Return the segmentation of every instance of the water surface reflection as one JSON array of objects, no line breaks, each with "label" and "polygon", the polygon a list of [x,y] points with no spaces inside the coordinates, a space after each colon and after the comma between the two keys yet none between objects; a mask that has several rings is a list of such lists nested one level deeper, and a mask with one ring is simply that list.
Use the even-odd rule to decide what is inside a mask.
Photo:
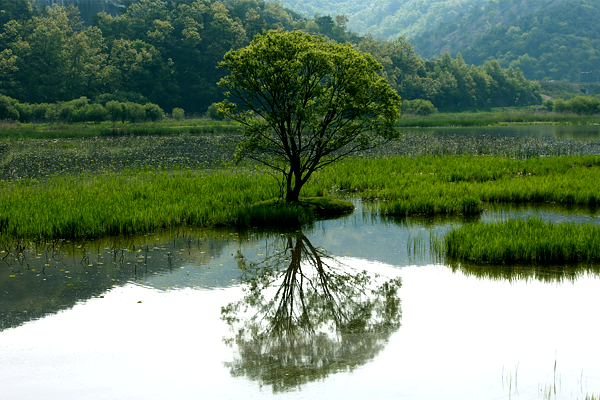
[{"label": "water surface reflection", "polygon": [[271,251],[262,259],[251,261],[238,252],[238,265],[242,273],[240,278],[245,294],[241,300],[231,303],[222,309],[222,317],[231,327],[233,334],[227,341],[236,345],[238,355],[234,361],[226,363],[234,377],[242,376],[272,386],[274,392],[282,392],[339,371],[350,371],[374,358],[383,348],[391,335],[400,327],[401,314],[398,290],[402,284],[400,278],[388,279],[370,271],[356,269],[344,264],[321,247],[314,246],[303,232],[284,235],[280,240],[270,243]]}]

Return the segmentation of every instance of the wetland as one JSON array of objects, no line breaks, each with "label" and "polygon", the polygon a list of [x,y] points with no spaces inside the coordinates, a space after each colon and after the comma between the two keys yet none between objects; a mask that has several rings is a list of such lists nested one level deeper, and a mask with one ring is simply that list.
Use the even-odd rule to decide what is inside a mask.
[{"label": "wetland", "polygon": [[600,304],[600,267],[597,258],[552,262],[489,263],[457,259],[443,251],[446,236],[466,226],[535,218],[541,223],[598,226],[600,131],[591,126],[526,126],[516,127],[405,129],[403,139],[321,172],[306,189],[306,196],[330,195],[353,201],[356,211],[338,218],[266,229],[236,224],[244,204],[277,198],[278,182],[253,165],[232,166],[236,135],[136,136],[0,141],[2,247],[0,253],[0,385],[10,399],[49,398],[74,399],[311,398],[582,399],[600,392],[599,350],[594,315]]}]

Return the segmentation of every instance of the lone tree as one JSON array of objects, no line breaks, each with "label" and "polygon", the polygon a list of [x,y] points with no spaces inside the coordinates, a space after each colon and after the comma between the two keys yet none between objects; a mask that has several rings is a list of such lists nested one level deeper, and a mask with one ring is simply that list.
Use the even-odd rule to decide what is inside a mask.
[{"label": "lone tree", "polygon": [[285,182],[286,202],[298,201],[301,188],[315,171],[349,154],[374,147],[381,142],[399,138],[400,134],[394,127],[400,115],[400,97],[377,72],[383,68],[371,55],[359,52],[351,44],[339,44],[325,38],[300,32],[269,31],[256,36],[248,47],[227,52],[218,67],[228,69],[229,74],[217,84],[225,89],[226,100],[218,104],[219,112],[243,124],[245,140],[237,149],[237,157],[253,159],[281,173]]}]

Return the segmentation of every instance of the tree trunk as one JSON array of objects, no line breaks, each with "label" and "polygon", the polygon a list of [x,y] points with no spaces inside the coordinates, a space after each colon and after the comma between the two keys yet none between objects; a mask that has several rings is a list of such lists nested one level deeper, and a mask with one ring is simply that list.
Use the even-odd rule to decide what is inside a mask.
[{"label": "tree trunk", "polygon": [[299,201],[299,196],[303,183],[303,181],[300,172],[290,171],[290,173],[286,176],[287,180],[286,184],[287,188],[286,193],[286,202],[295,202]]}]

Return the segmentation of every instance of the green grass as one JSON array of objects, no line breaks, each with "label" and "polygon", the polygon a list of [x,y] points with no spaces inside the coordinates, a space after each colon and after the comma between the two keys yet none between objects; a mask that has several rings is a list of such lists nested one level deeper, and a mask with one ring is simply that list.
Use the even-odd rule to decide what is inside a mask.
[{"label": "green grass", "polygon": [[505,109],[503,108],[490,111],[476,112],[444,113],[438,113],[427,116],[418,116],[406,115],[402,117],[398,123],[399,127],[450,127],[459,126],[463,127],[478,126],[503,125],[528,124],[538,124],[542,123],[551,124],[583,125],[598,124],[600,121],[600,117],[596,116],[583,116],[568,114],[561,114],[545,112],[539,112],[532,108],[513,108]]},{"label": "green grass", "polygon": [[517,203],[550,202],[565,204],[577,204],[595,207],[600,203],[600,192],[596,183],[600,180],[600,157],[595,156],[575,157],[552,157],[521,160],[498,157],[427,157],[409,158],[397,157],[381,159],[348,159],[320,172],[310,185],[320,185],[366,200],[380,200],[379,210],[381,214],[401,216],[416,215],[458,214],[467,215],[480,213],[486,202],[500,203],[507,202]]},{"label": "green grass", "polygon": [[519,263],[555,263],[589,261],[600,261],[600,226],[590,224],[554,223],[542,221],[538,218],[532,217],[526,220],[514,219],[496,223],[472,223],[455,228],[445,235],[443,246],[446,254],[449,258],[476,263],[510,264]]},{"label": "green grass", "polygon": [[[96,238],[105,236],[138,234],[183,226],[207,227],[212,226],[236,226],[242,228],[256,226],[294,226],[312,222],[317,218],[346,213],[353,209],[352,203],[326,198],[309,198],[293,205],[271,199],[279,198],[279,188],[276,181],[269,175],[249,170],[236,170],[232,169],[210,173],[187,171],[133,171],[92,175],[54,176],[43,181],[27,180],[12,182],[0,181],[0,235],[13,238],[44,239],[73,239]],[[314,188],[308,188],[304,193],[314,196],[320,194]]]},{"label": "green grass", "polygon": [[[192,170],[181,168],[174,170],[137,169],[118,172],[99,171],[92,174],[57,174],[39,179],[0,180],[0,234],[11,237],[75,239],[141,233],[180,226],[254,226],[270,224],[296,211],[286,208],[250,206],[256,203],[281,197],[279,183],[265,172],[248,168],[225,167],[220,169]],[[302,197],[325,196],[354,197],[366,200],[380,200],[378,210],[381,214],[398,216],[417,215],[471,215],[480,213],[487,202],[549,202],[584,205],[594,207],[599,205],[600,157],[554,157],[520,160],[497,157],[425,157],[411,158],[399,157],[379,159],[351,158],[333,165],[316,174],[304,187]],[[309,206],[318,214],[319,204]],[[304,221],[305,217],[298,215],[298,221]]]},{"label": "green grass", "polygon": [[109,122],[95,123],[22,123],[0,122],[0,139],[9,140],[38,139],[81,138],[127,136],[169,135],[184,134],[240,134],[240,126],[234,123],[203,119],[188,119],[181,121],[166,119],[162,121],[134,123],[113,123]]},{"label": "green grass", "polygon": [[266,226],[271,227],[275,226],[279,227],[292,228],[304,225],[313,222],[319,218],[333,218],[348,214],[354,210],[354,206],[351,202],[325,197],[310,197],[308,198],[303,198],[298,202],[288,203],[280,199],[274,199],[258,202],[241,208],[238,212],[236,220],[236,225],[243,227],[261,227]]}]

